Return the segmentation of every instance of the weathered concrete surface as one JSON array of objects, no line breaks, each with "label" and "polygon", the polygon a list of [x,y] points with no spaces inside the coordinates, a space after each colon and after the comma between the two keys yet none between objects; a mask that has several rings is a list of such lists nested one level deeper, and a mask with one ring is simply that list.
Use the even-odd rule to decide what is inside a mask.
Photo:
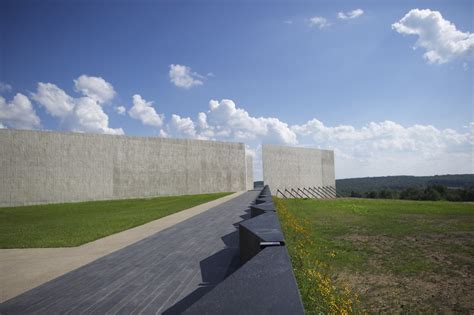
[{"label": "weathered concrete surface", "polygon": [[114,234],[80,246],[67,248],[45,248],[23,249],[0,249],[0,299],[0,303],[14,297],[35,287],[104,256],[134,243],[210,209],[239,196],[245,192],[238,192],[182,211],[181,211],[137,227]]},{"label": "weathered concrete surface", "polygon": [[263,172],[263,177],[265,184],[270,186],[274,195],[278,189],[283,190],[286,188],[294,188],[330,186],[335,187],[334,152],[329,150],[323,150],[308,148],[289,147],[272,145],[262,145]]},{"label": "weathered concrete surface", "polygon": [[122,249],[66,274],[5,302],[0,305],[0,314],[63,314],[67,312],[74,314],[153,314],[165,312],[178,315],[239,267],[238,231],[235,226],[248,215],[248,206],[258,196],[258,191],[249,191],[222,204]]},{"label": "weathered concrete surface", "polygon": [[253,160],[252,156],[248,155],[246,157],[246,184],[247,190],[251,190],[254,188],[253,179]]},{"label": "weathered concrete surface", "polygon": [[0,206],[115,199],[134,198],[168,195],[194,194],[230,191],[242,191],[247,189],[245,150],[244,144],[223,142],[151,137],[133,137],[91,134],[69,133],[0,129]]}]

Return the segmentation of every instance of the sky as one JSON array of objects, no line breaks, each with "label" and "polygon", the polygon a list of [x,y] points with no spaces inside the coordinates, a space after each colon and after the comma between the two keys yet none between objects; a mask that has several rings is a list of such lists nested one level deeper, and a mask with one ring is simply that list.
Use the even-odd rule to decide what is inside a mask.
[{"label": "sky", "polygon": [[469,1],[137,1],[45,1],[1,0],[0,8],[0,128],[48,130],[181,138],[243,142],[254,159],[254,179],[262,179],[261,145],[265,143],[330,149],[335,151],[336,178],[396,175],[424,175],[474,173],[474,99],[473,94],[474,40],[474,3]]}]

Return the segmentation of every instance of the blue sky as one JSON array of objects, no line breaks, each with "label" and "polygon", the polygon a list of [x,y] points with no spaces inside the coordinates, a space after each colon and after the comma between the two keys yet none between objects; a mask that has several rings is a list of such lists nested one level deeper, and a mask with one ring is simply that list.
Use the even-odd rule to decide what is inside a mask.
[{"label": "blue sky", "polygon": [[[473,3],[469,1],[277,1],[127,1],[2,1],[0,6],[1,57],[0,70],[0,123],[3,127],[114,133],[118,130],[127,135],[185,137],[245,142],[254,156],[257,178],[261,177],[260,143],[273,143],[335,149],[336,155],[336,174],[338,178],[361,176],[408,174],[473,173],[473,57],[474,45],[473,24]],[[39,82],[52,84],[70,97],[70,113],[59,114],[52,107],[66,99],[51,97],[52,90],[39,91]],[[23,109],[28,101],[38,120],[28,124],[23,113],[21,123],[15,122],[15,106]],[[95,115],[95,121],[89,123],[80,117],[79,107]],[[91,88],[105,93],[101,99],[91,96]],[[198,117],[201,112],[206,114],[206,127]],[[446,27],[449,37],[438,37]],[[126,109],[121,115],[116,111],[119,105]],[[175,65],[175,83],[170,70]],[[363,12],[350,18],[355,9]],[[429,57],[423,57],[429,51],[435,52]],[[14,98],[19,92],[25,99]],[[391,25],[401,23],[398,28]]]}]

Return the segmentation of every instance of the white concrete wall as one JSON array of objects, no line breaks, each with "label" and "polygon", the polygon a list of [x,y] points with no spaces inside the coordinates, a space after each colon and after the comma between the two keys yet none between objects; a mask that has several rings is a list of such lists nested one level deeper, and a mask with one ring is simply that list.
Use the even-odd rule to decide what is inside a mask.
[{"label": "white concrete wall", "polygon": [[98,200],[131,198],[247,190],[247,185],[245,148],[243,144],[211,141],[159,138],[155,137],[133,137],[91,134],[49,132],[0,129],[0,206]]},{"label": "white concrete wall", "polygon": [[246,157],[246,184],[247,190],[252,190],[254,189],[253,176],[253,160],[252,156],[248,155]]},{"label": "white concrete wall", "polygon": [[272,145],[262,145],[263,174],[263,179],[265,184],[270,186],[272,193],[276,195],[277,189],[284,191],[284,189],[310,187],[330,186],[335,187],[334,152],[329,150],[323,150],[308,148],[289,147]]}]

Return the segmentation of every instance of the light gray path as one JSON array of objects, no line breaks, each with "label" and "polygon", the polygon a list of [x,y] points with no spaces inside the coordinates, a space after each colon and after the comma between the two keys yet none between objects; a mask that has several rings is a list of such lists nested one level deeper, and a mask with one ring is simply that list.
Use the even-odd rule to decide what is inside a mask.
[{"label": "light gray path", "polygon": [[56,313],[115,314],[115,313],[132,314],[178,313],[188,307],[239,266],[237,223],[248,217],[248,206],[258,196],[259,191],[249,191],[231,200],[118,251],[97,260],[87,265],[44,284],[4,303],[0,307],[0,314]]},{"label": "light gray path", "polygon": [[234,198],[245,192],[242,191],[186,209],[147,223],[76,247],[56,248],[0,249],[0,285],[0,303],[8,300],[18,295],[69,272],[125,247],[148,237]]}]

